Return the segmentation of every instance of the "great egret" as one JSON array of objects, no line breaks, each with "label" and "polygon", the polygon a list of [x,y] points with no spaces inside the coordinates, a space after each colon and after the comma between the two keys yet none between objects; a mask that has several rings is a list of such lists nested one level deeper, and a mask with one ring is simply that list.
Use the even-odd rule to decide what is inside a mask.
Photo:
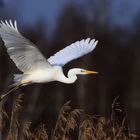
[{"label": "great egret", "polygon": [[[64,75],[62,67],[66,64],[72,60],[76,59],[94,50],[98,42],[93,39],[88,38],[84,40],[78,41],[72,44],[61,50],[49,58],[47,59],[44,57],[35,44],[34,44],[22,36],[18,30],[16,21],[15,20],[14,25],[10,19],[9,21],[5,20],[5,22],[1,21],[0,24],[0,35],[2,39],[3,40],[8,53],[10,57],[14,62],[19,70],[23,72],[23,74],[15,74],[14,77],[14,84],[11,86],[15,88],[13,89],[7,93],[8,94],[15,89],[16,89],[20,86],[29,85],[27,84],[34,83],[42,83],[54,81],[57,81],[69,84],[75,82],[77,78],[77,75],[95,74],[99,73],[95,71],[91,71],[80,68],[73,68],[68,71],[68,75],[67,77]],[[0,97],[3,98],[7,95],[6,94],[4,95]]]}]

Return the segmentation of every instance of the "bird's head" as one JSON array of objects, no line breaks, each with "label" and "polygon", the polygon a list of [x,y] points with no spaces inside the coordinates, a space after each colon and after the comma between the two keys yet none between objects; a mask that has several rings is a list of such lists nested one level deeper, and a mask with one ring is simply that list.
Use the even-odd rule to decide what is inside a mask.
[{"label": "bird's head", "polygon": [[89,70],[87,70],[79,68],[73,68],[69,70],[68,73],[68,78],[67,78],[64,76],[59,76],[60,79],[57,80],[60,81],[64,83],[70,83],[68,84],[73,83],[77,80],[77,75],[81,75],[94,74],[98,74],[98,72]]},{"label": "bird's head", "polygon": [[75,74],[73,75],[81,75],[94,74],[98,74],[98,72],[84,69],[80,68],[74,68],[70,70],[69,74],[71,75]]}]

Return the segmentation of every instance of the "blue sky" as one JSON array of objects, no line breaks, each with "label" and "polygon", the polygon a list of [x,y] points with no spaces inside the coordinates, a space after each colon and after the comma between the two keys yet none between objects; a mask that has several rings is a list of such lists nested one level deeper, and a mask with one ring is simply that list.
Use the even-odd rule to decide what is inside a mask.
[{"label": "blue sky", "polygon": [[[11,12],[12,9],[14,9],[17,20],[19,20],[22,24],[27,25],[32,25],[36,23],[39,19],[43,19],[47,24],[48,27],[49,25],[49,30],[51,33],[56,25],[57,19],[64,5],[70,2],[74,1],[76,0],[5,0],[5,8],[7,13]],[[81,3],[81,1],[79,0],[77,0],[76,3]],[[48,29],[47,30],[48,32]]]},{"label": "blue sky", "polygon": [[[73,2],[77,3],[83,6],[83,10],[88,13],[91,12],[90,14],[93,15],[97,13],[94,13],[95,8],[96,9],[102,12],[102,8],[107,7],[104,19],[104,22],[106,22],[109,24],[110,28],[113,28],[118,26],[125,29],[130,28],[133,26],[134,19],[138,12],[140,13],[140,0],[104,0],[104,3],[102,4],[103,1],[97,0],[48,0],[3,0],[5,4],[5,12],[8,14],[12,12],[16,12],[12,14],[16,17],[15,18],[21,23],[19,24],[27,25],[31,25],[35,24],[38,20],[42,18],[46,23],[46,25],[50,27],[48,28],[50,33],[55,29],[57,23],[57,19],[60,13],[63,8],[64,5],[68,3]],[[93,9],[90,10],[87,6],[88,6],[88,2],[93,4]]]},{"label": "blue sky", "polygon": [[112,26],[116,26],[118,25],[125,28],[128,27],[128,28],[133,25],[134,20],[136,15],[137,15],[138,11],[140,14],[140,1],[138,0],[113,0],[110,6],[110,10],[109,8],[108,13],[110,21],[110,25]]}]

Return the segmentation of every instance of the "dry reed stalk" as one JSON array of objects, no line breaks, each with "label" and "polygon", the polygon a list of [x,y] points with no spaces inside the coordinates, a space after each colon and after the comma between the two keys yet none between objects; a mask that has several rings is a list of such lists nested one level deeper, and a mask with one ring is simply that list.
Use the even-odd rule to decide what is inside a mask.
[{"label": "dry reed stalk", "polygon": [[25,122],[22,129],[21,134],[21,140],[29,140],[31,138],[32,134],[30,129],[31,123],[32,122],[26,121]]},{"label": "dry reed stalk", "polygon": [[119,103],[117,101],[119,97],[116,97],[113,102],[112,104],[112,108],[111,112],[112,110],[111,114],[111,118],[110,119],[112,125],[111,129],[112,127],[113,138],[111,139],[116,140],[116,129],[115,128],[118,124],[116,121],[116,115],[115,111],[118,110],[119,111],[123,111],[118,109],[119,107]]},{"label": "dry reed stalk", "polygon": [[[79,127],[79,131],[78,140],[135,140],[138,136],[130,132],[130,127],[129,129],[128,124],[126,121],[127,118],[126,113],[121,107],[119,103],[117,101],[118,97],[117,99],[116,97],[112,104],[112,112],[110,118],[109,118],[98,116],[85,115],[81,121]],[[8,135],[6,140],[48,140],[48,137],[46,128],[44,124],[40,124],[37,128],[36,127],[32,133],[30,129],[31,123],[32,122],[26,121],[21,129],[20,123],[18,119],[19,110],[21,109],[22,97],[22,95],[19,95],[14,101],[12,109],[11,117],[10,122],[10,127]],[[62,107],[59,114],[53,134],[51,140],[72,140],[72,132],[75,131],[78,126],[79,115],[81,114],[82,110],[78,109],[71,109],[70,102],[71,101],[67,101]],[[0,115],[8,120],[8,116],[5,110],[1,107],[0,111]],[[118,112],[124,114],[123,118],[120,119]],[[4,124],[1,124],[1,128],[0,131],[5,130],[4,128]],[[20,134],[18,130],[21,130]]]},{"label": "dry reed stalk", "polygon": [[10,126],[7,138],[7,140],[17,140],[18,138],[19,124],[20,126],[18,119],[19,111],[21,108],[21,106],[23,94],[19,94],[18,96],[14,101],[12,109],[11,118],[10,122]]},{"label": "dry reed stalk", "polygon": [[67,116],[68,116],[71,109],[70,104],[69,106],[70,102],[71,101],[69,101],[65,103],[60,110],[60,111],[56,124],[54,131],[53,130],[52,140],[60,140],[58,139],[62,140],[62,137],[65,130],[65,125],[67,121]]},{"label": "dry reed stalk", "polygon": [[5,110],[3,105],[1,101],[0,106],[0,138],[1,140],[4,136],[4,134],[5,136],[7,131],[6,127],[6,123],[9,119],[9,117],[6,111]]},{"label": "dry reed stalk", "polygon": [[[81,121],[79,129],[79,135],[78,140],[130,140],[134,139],[133,140],[137,138],[137,135],[130,133],[130,128],[129,130],[127,125],[128,125],[126,121],[126,117],[127,117],[125,112],[121,107],[119,103],[117,101],[118,97],[113,101],[112,106],[112,111],[111,116],[110,118],[100,117],[96,117],[88,115],[86,115],[82,121]],[[123,113],[124,115],[122,119],[120,119],[117,113],[119,112],[119,113]]]},{"label": "dry reed stalk", "polygon": [[0,111],[0,132],[2,132],[5,126],[5,119],[9,119],[9,117],[3,106],[1,106]]},{"label": "dry reed stalk", "polygon": [[48,140],[48,137],[46,127],[44,124],[40,124],[34,131],[32,134],[31,139],[32,140]]},{"label": "dry reed stalk", "polygon": [[99,117],[97,121],[94,133],[94,135],[97,137],[95,138],[101,140],[99,139],[104,140],[105,140],[109,139],[107,135],[107,131],[106,130],[108,129],[105,129],[109,127],[107,127],[109,124],[109,120],[104,117]]},{"label": "dry reed stalk", "polygon": [[62,140],[65,140],[69,138],[70,136],[70,130],[73,130],[74,131],[77,126],[78,128],[77,120],[79,116],[81,113],[82,112],[84,111],[79,109],[75,109],[71,111],[68,116],[67,119],[65,126],[65,128],[62,138]]},{"label": "dry reed stalk", "polygon": [[89,115],[85,115],[82,120],[79,127],[79,133],[78,140],[93,140],[94,139],[94,135],[93,134],[95,128],[93,124],[92,117]]},{"label": "dry reed stalk", "polygon": [[[128,140],[130,139],[129,135],[130,131],[128,128],[128,122],[126,122],[126,117],[127,119],[126,112],[117,101],[119,97],[116,97],[113,102],[112,105],[112,109],[110,121],[112,134],[112,139],[115,140],[121,140],[123,139]],[[124,114],[122,119],[119,119],[117,113],[119,113]],[[127,127],[126,125],[127,123]]]}]

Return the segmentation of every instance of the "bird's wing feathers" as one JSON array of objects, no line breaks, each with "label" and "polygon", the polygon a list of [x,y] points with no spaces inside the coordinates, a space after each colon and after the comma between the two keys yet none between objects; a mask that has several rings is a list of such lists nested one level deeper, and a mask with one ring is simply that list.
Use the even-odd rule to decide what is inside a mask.
[{"label": "bird's wing feathers", "polygon": [[64,65],[72,60],[76,59],[92,51],[96,46],[98,42],[99,41],[95,41],[95,39],[90,40],[90,38],[88,38],[85,40],[78,41],[72,44],[61,50],[52,56],[48,59],[49,63],[53,65],[59,65],[64,66]]},{"label": "bird's wing feathers", "polygon": [[5,19],[5,22],[1,21],[0,24],[0,35],[4,42],[7,49],[8,54],[9,54],[11,59],[15,62],[16,66],[23,72],[26,73],[31,71],[37,68],[42,66],[49,67],[51,66],[47,60],[41,53],[34,44],[22,36],[19,32],[17,28],[17,24],[15,20],[14,25],[11,21],[11,19],[8,23]]}]

